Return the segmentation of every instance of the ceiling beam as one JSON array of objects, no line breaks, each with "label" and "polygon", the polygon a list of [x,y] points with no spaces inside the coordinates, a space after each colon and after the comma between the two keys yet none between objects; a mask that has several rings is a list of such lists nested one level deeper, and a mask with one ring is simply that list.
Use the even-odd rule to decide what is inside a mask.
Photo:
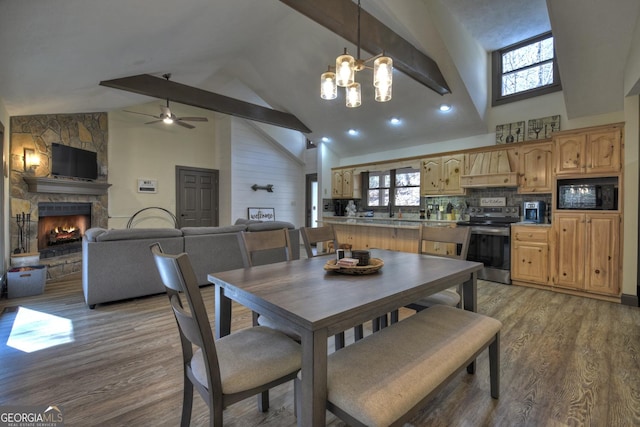
[{"label": "ceiling beam", "polygon": [[100,85],[148,96],[177,102],[221,113],[256,121],[294,130],[309,134],[311,130],[294,115],[261,106],[182,84],[158,77],[145,74],[110,80],[101,81]]},{"label": "ceiling beam", "polygon": [[[371,54],[383,53],[393,59],[395,68],[441,95],[452,93],[436,62],[393,31],[364,10],[361,10],[360,27],[361,25],[360,47]],[[357,23],[358,5],[351,0],[280,0],[280,1],[352,43],[358,45]]]}]

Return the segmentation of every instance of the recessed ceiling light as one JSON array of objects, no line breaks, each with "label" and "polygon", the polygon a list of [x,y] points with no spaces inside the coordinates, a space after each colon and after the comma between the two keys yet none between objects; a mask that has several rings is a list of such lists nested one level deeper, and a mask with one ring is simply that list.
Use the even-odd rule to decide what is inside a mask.
[{"label": "recessed ceiling light", "polygon": [[352,136],[355,136],[359,134],[359,131],[355,129],[354,130],[353,128],[348,130],[348,134]]},{"label": "recessed ceiling light", "polygon": [[325,136],[321,138],[321,141],[327,143],[325,142],[330,142],[330,138],[329,138]]},{"label": "recessed ceiling light", "polygon": [[451,105],[447,104],[441,104],[439,108],[439,110],[443,112],[447,112],[451,110]]},{"label": "recessed ceiling light", "polygon": [[402,122],[401,121],[400,119],[396,117],[392,117],[389,122],[393,125],[398,125]]}]

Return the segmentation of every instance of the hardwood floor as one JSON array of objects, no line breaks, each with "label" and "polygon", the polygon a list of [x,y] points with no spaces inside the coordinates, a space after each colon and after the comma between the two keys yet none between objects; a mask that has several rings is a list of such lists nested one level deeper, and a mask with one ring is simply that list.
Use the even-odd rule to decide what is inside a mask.
[{"label": "hardwood floor", "polygon": [[[476,375],[459,374],[410,424],[416,426],[640,426],[640,309],[617,304],[539,290],[480,281],[478,288],[478,311],[503,321],[501,344],[501,398],[493,401],[489,392],[488,358],[486,352],[479,356]],[[177,330],[165,294],[99,306],[93,311],[84,304],[79,275],[47,284],[44,295],[0,301],[0,405],[61,405],[66,426],[178,426],[180,417],[182,378]],[[45,330],[45,337],[67,342],[29,353],[8,346],[7,341],[17,315],[24,318],[25,308],[70,320],[73,329],[69,336],[62,331]],[[257,411],[255,398],[248,399],[225,410],[225,424],[231,426],[294,426],[292,385],[283,385],[271,391],[271,410],[264,414]],[[205,404],[196,395],[192,425],[207,426],[208,418]],[[234,305],[233,329],[249,326],[252,318],[246,309]],[[213,320],[213,287],[203,287],[202,292]],[[338,426],[345,425],[328,413],[327,425]],[[65,323],[44,320],[39,325],[64,327]],[[31,338],[33,327],[28,327],[22,337]],[[37,312],[25,315],[33,321]],[[411,311],[401,311],[403,317]]]}]

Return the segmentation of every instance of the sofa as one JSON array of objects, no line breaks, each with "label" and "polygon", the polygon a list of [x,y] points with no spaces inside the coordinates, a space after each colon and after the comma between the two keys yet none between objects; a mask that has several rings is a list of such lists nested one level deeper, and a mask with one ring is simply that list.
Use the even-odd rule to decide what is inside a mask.
[{"label": "sofa", "polygon": [[[98,304],[163,293],[165,289],[158,272],[149,248],[152,243],[158,242],[166,253],[177,254],[185,251],[189,256],[200,286],[211,284],[207,280],[207,274],[243,267],[242,255],[239,236],[239,231],[254,232],[285,228],[289,230],[292,248],[291,259],[300,259],[300,241],[299,230],[291,223],[280,221],[263,222],[259,221],[238,220],[234,225],[218,227],[186,227],[179,229],[162,228],[114,229],[92,228],[85,231],[82,243],[82,282],[85,301],[92,310]],[[282,255],[273,253],[264,253],[260,263],[267,263],[279,259]]]}]

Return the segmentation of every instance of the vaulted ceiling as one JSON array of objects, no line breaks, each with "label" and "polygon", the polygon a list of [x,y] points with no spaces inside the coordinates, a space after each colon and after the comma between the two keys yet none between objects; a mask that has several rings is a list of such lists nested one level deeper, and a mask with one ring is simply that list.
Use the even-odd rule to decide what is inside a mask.
[{"label": "vaulted ceiling", "polygon": [[[278,0],[152,0],[92,2],[73,0],[32,0],[23,2],[0,0],[0,95],[10,115],[122,110],[137,107],[157,115],[153,98],[98,85],[100,81],[142,74],[158,76],[171,72],[173,81],[292,114],[311,130],[310,139],[328,136],[336,153],[347,156],[487,133],[489,51],[553,29],[563,87],[563,94],[569,118],[622,111],[624,96],[640,92],[640,71],[628,63],[638,59],[640,1],[631,0],[521,0],[363,0],[361,7],[436,62],[452,92],[443,97],[399,71],[394,72],[393,99],[387,103],[374,103],[369,70],[357,74],[363,88],[363,105],[356,109],[346,109],[343,95],[331,102],[319,99],[319,76],[345,47],[355,53],[355,46]],[[442,101],[455,107],[447,116],[437,110]],[[362,133],[354,139],[345,134],[348,128],[358,128]],[[402,126],[392,127],[387,122],[392,116],[402,119]],[[180,116],[179,103],[171,109]],[[363,52],[363,58],[380,52]],[[629,75],[628,69],[635,70],[639,75]]]}]

